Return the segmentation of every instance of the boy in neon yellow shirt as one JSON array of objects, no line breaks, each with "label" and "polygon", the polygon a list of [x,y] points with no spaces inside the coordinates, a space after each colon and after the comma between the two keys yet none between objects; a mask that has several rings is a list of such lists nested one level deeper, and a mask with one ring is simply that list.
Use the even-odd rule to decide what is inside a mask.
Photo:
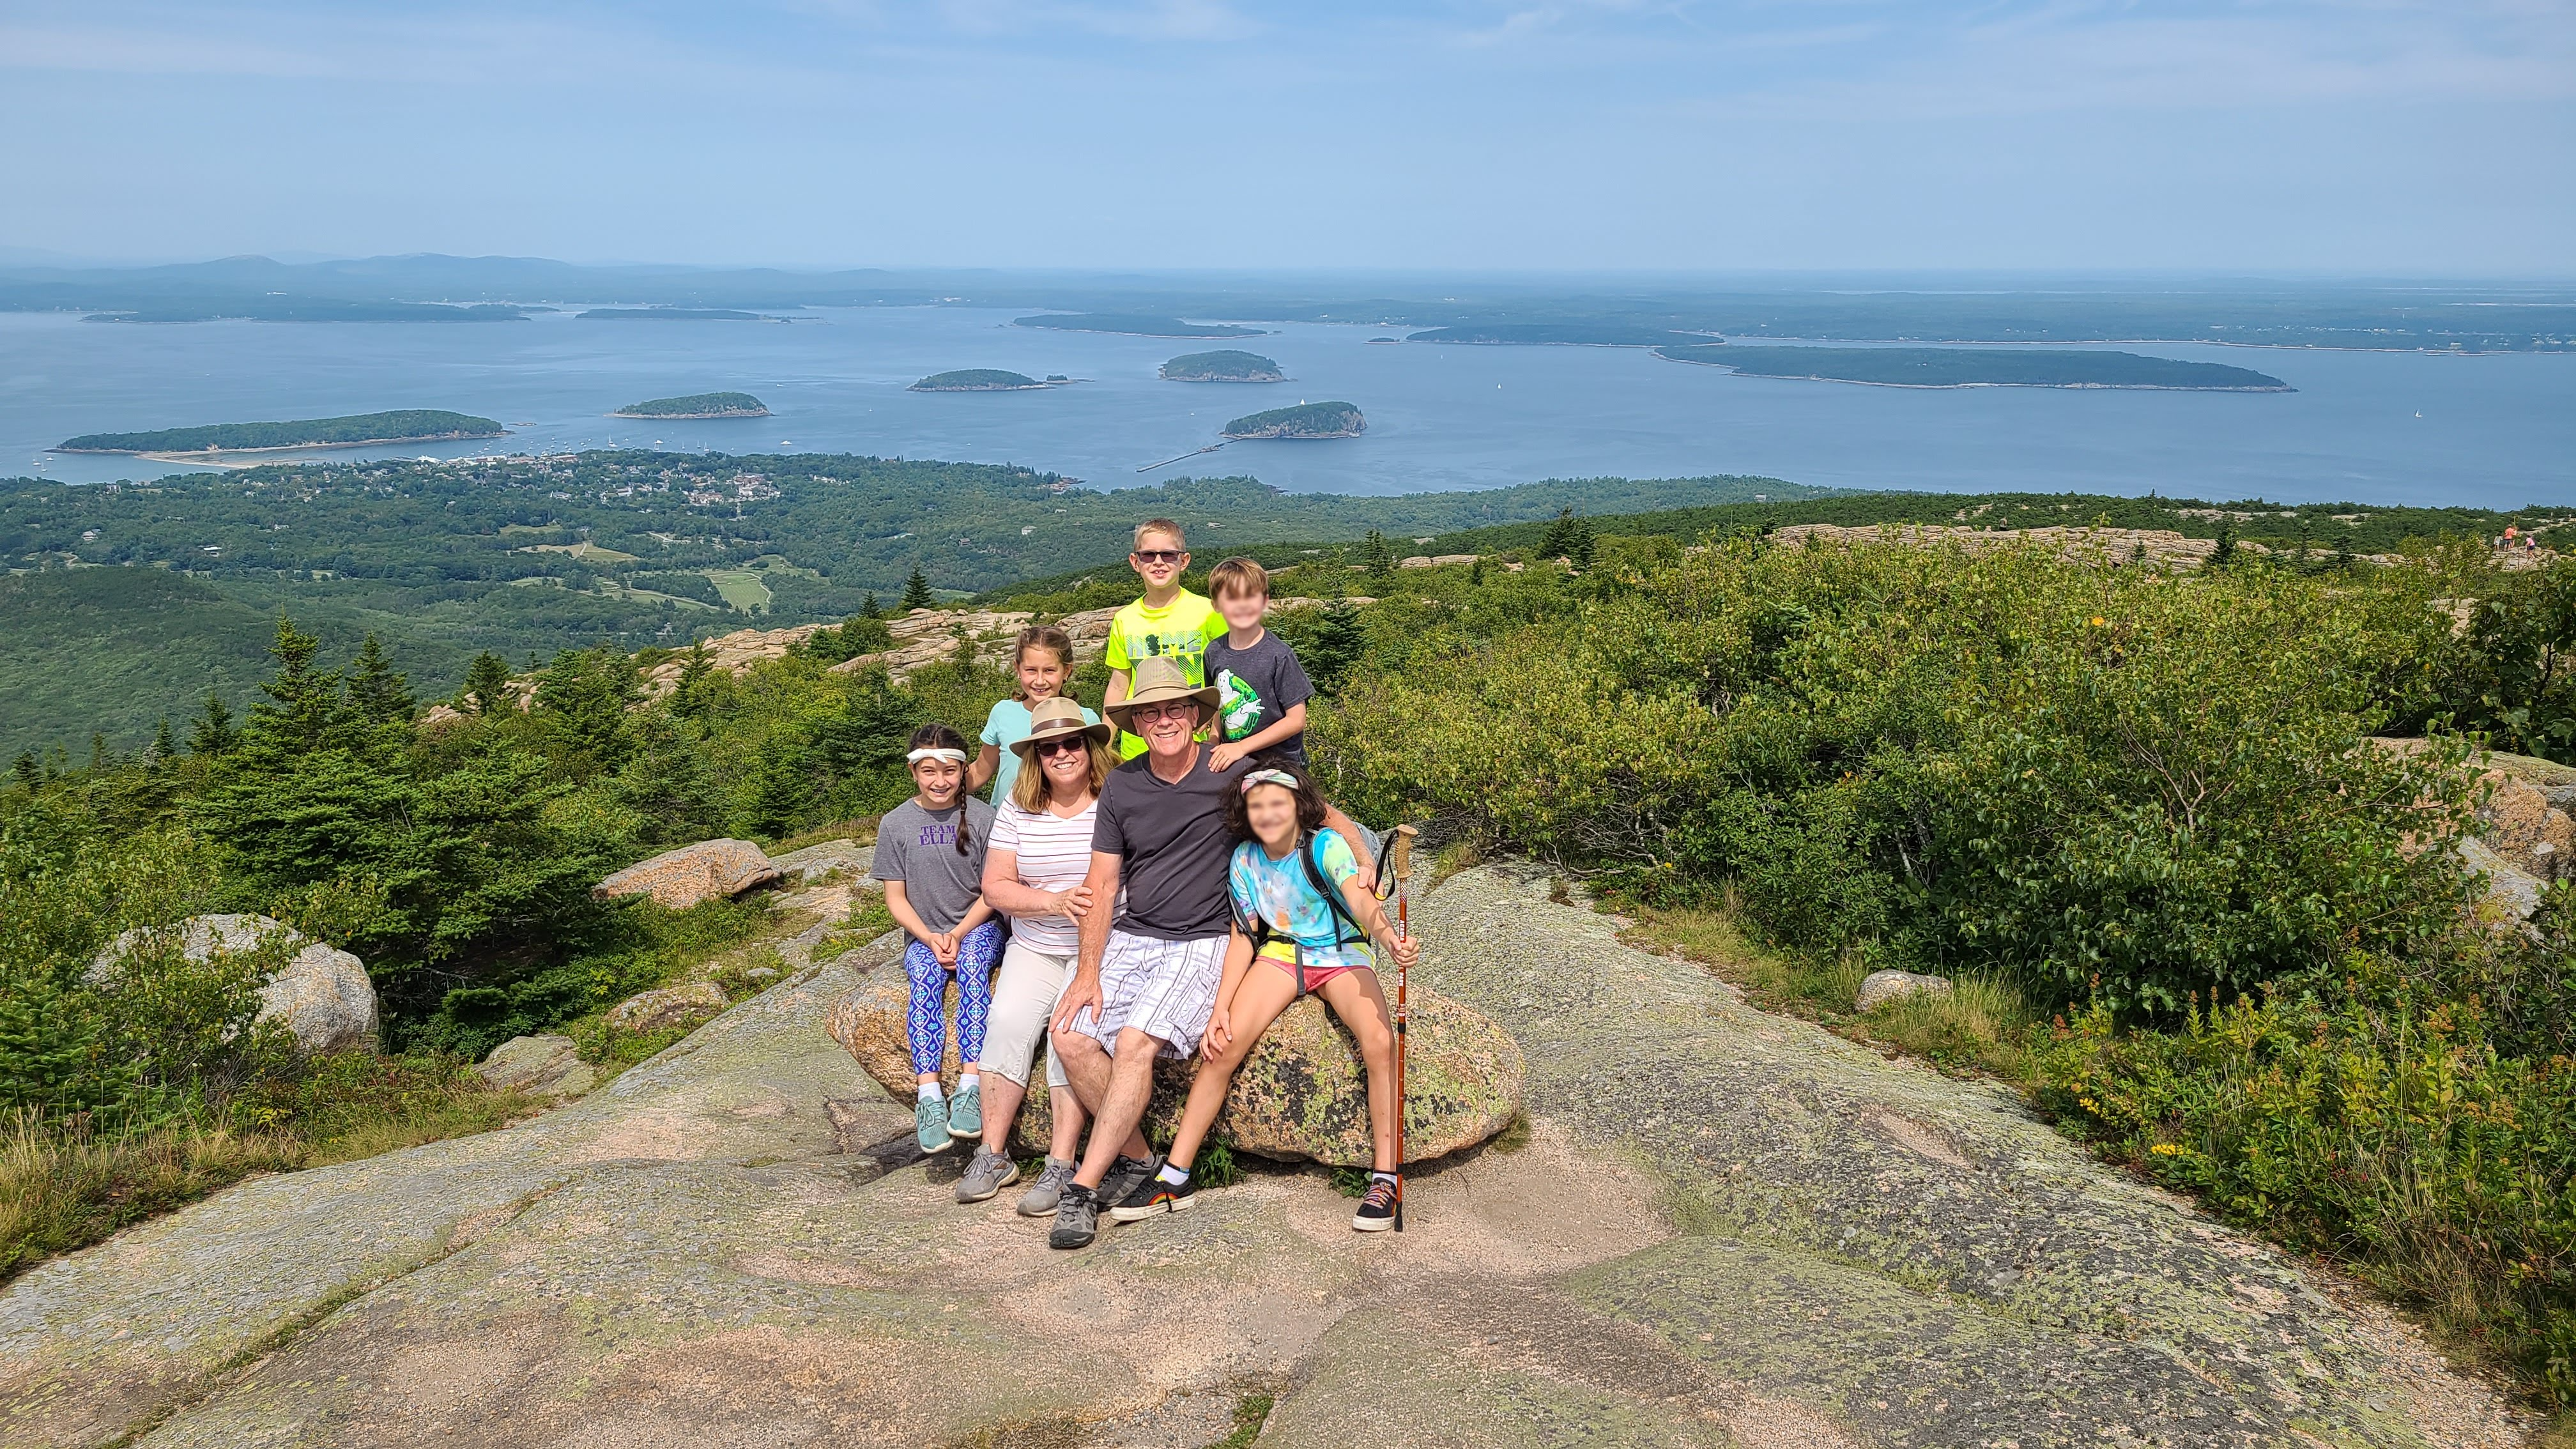
[{"label": "boy in neon yellow shirt", "polygon": [[[1104,696],[1103,711],[1127,699],[1135,662],[1148,656],[1173,658],[1192,688],[1205,686],[1203,660],[1208,641],[1225,636],[1229,625],[1206,597],[1186,590],[1179,581],[1190,560],[1182,528],[1170,519],[1148,519],[1135,530],[1130,563],[1145,584],[1143,598],[1120,609],[1112,620],[1104,658],[1112,673]],[[1122,731],[1117,743],[1122,760],[1145,753],[1144,739]]]}]

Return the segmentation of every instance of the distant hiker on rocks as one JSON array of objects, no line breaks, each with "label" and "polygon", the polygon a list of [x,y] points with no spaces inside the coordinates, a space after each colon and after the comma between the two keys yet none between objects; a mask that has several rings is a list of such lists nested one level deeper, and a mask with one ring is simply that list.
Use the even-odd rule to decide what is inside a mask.
[{"label": "distant hiker on rocks", "polygon": [[[1105,706],[1114,724],[1145,739],[1147,753],[1112,770],[1100,798],[1087,882],[1096,908],[1082,918],[1077,966],[1055,1010],[1052,1043],[1073,1091],[1093,1118],[1080,1169],[1063,1191],[1049,1242],[1057,1248],[1080,1248],[1094,1241],[1101,1204],[1122,1202],[1148,1180],[1172,1181],[1172,1170],[1153,1161],[1139,1126],[1151,1095],[1156,1055],[1184,1057],[1197,1050],[1216,1003],[1232,921],[1227,885],[1229,837],[1224,804],[1253,766],[1245,761],[1219,771],[1197,737],[1217,699],[1214,688],[1192,683],[1173,659],[1147,656],[1136,664],[1133,692]],[[1325,819],[1348,841],[1359,837],[1347,818],[1327,805]]]},{"label": "distant hiker on rocks", "polygon": [[1203,661],[1207,680],[1219,690],[1218,723],[1222,742],[1214,749],[1214,764],[1221,770],[1248,756],[1274,752],[1303,769],[1307,703],[1316,692],[1292,648],[1265,627],[1263,619],[1272,595],[1267,571],[1253,559],[1238,557],[1224,560],[1209,575],[1209,596],[1228,627],[1226,634],[1208,643]]},{"label": "distant hiker on rocks", "polygon": [[[1020,688],[1019,696],[993,704],[980,737],[981,748],[969,771],[968,792],[982,791],[988,782],[993,786],[987,798],[997,809],[1013,797],[1014,782],[1023,761],[1009,747],[1029,733],[1033,712],[1041,702],[1064,696],[1076,667],[1072,639],[1060,628],[1034,624],[1020,631],[1013,651],[1013,666]],[[1098,715],[1083,707],[1079,713],[1084,724],[1098,723]]]},{"label": "distant hiker on rocks", "polygon": [[1418,944],[1388,922],[1345,836],[1327,824],[1328,808],[1302,770],[1276,754],[1260,756],[1223,803],[1227,825],[1236,841],[1227,874],[1235,924],[1201,1049],[1203,1056],[1164,1168],[1108,1209],[1113,1221],[1128,1222],[1188,1208],[1194,1188],[1189,1172],[1205,1135],[1222,1107],[1235,1072],[1264,1031],[1302,994],[1317,994],[1353,1034],[1366,1064],[1374,1164],[1369,1187],[1352,1221],[1356,1231],[1381,1231],[1394,1225],[1399,1183],[1395,1133],[1394,1034],[1368,949],[1372,941],[1402,967],[1413,964]]},{"label": "distant hiker on rocks", "polygon": [[[996,817],[993,808],[965,793],[968,758],[963,737],[944,724],[931,723],[913,732],[907,757],[917,794],[881,817],[871,873],[884,884],[888,911],[910,938],[903,957],[909,982],[908,1037],[918,1084],[916,1121],[919,1146],[927,1155],[982,1136],[979,1059],[985,1034],[992,971],[1001,947],[1001,924],[981,895],[984,858]],[[944,1101],[940,1077],[946,1047],[945,988],[952,973],[958,990],[956,1030],[962,1068],[955,1098]]]},{"label": "distant hiker on rocks", "polygon": [[[1176,665],[1190,688],[1208,683],[1202,660],[1209,641],[1225,633],[1228,626],[1206,597],[1188,591],[1180,582],[1190,560],[1181,524],[1159,517],[1136,527],[1130,563],[1145,584],[1143,597],[1115,613],[1103,657],[1111,672],[1102,707],[1111,712],[1133,693],[1134,673],[1140,660],[1162,657]],[[1117,745],[1122,759],[1144,754],[1146,742],[1132,731],[1122,731]]]},{"label": "distant hiker on rocks", "polygon": [[[954,1191],[960,1204],[987,1200],[1020,1175],[1005,1147],[1025,1096],[1034,1055],[1046,1042],[1048,1023],[1078,956],[1080,923],[1095,907],[1088,884],[1099,794],[1113,763],[1107,747],[1114,731],[1067,698],[1037,700],[1028,726],[1010,747],[1021,763],[1012,793],[998,808],[982,879],[983,899],[1011,919],[1013,929],[996,979],[982,1059],[990,1084],[981,1144]],[[1053,1123],[1049,1155],[1036,1181],[1019,1199],[1017,1211],[1031,1217],[1054,1215],[1080,1150],[1085,1114],[1050,1046],[1046,1070]]]}]

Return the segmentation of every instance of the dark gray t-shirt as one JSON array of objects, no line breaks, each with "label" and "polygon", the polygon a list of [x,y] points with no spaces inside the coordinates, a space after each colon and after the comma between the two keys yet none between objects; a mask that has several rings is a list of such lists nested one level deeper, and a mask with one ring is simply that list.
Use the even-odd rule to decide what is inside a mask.
[{"label": "dark gray t-shirt", "polygon": [[1113,923],[1119,931],[1170,941],[1198,940],[1227,935],[1232,926],[1227,877],[1232,841],[1224,820],[1222,800],[1254,766],[1247,759],[1220,773],[1209,766],[1210,748],[1202,744],[1190,772],[1177,782],[1165,782],[1150,772],[1150,755],[1135,758],[1112,770],[1099,802],[1092,849],[1122,856],[1123,901]]},{"label": "dark gray t-shirt", "polygon": [[[880,881],[903,881],[911,907],[933,931],[944,932],[956,926],[978,898],[986,851],[996,820],[991,805],[971,797],[943,812],[930,812],[911,799],[886,812],[880,821],[871,874]],[[969,840],[968,849],[961,854],[956,843],[962,809]]]},{"label": "dark gray t-shirt", "polygon": [[[1316,693],[1292,648],[1274,633],[1265,631],[1262,638],[1246,649],[1237,649],[1223,636],[1208,643],[1204,657],[1205,678],[1220,691],[1219,722],[1225,740],[1242,740],[1277,723],[1288,709],[1311,698]],[[1295,761],[1302,768],[1305,764],[1302,731],[1268,748]]]}]

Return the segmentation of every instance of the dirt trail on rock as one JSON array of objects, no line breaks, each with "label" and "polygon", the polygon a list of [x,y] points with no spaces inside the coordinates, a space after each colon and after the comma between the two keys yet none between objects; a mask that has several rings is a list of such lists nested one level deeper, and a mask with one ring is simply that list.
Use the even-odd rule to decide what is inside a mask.
[{"label": "dirt trail on rock", "polygon": [[749,1001],[598,1094],[519,1128],[245,1185],[23,1278],[0,1295],[0,1443],[196,1445],[1021,1445],[1197,1449],[1226,1435],[1241,1394],[1277,1394],[1261,1445],[2481,1445],[2517,1443],[2521,1429],[2481,1387],[2446,1373],[2388,1316],[2346,1313],[2276,1256],[2093,1164],[1991,1087],[1945,1079],[1747,1006],[1699,967],[1622,946],[1609,919],[1552,901],[1542,872],[1490,867],[1452,878],[1416,907],[1430,983],[1502,1020],[1528,1053],[1531,1132],[1518,1149],[1490,1148],[1415,1175],[1409,1232],[1360,1238],[1320,1174],[1259,1174],[1176,1217],[1110,1230],[1092,1251],[1060,1254],[1002,1198],[967,1209],[949,1200],[955,1160],[888,1173],[837,1151],[825,1099],[868,1098],[859,1136],[900,1134],[910,1122],[822,1032],[823,1010],[885,955],[861,952]]}]

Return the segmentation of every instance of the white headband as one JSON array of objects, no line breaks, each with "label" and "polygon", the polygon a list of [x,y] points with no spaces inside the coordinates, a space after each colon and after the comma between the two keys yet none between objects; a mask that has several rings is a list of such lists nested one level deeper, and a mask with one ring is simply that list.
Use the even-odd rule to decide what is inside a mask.
[{"label": "white headband", "polygon": [[926,747],[911,750],[906,757],[908,762],[916,763],[926,759],[946,760],[964,764],[968,758],[962,749],[943,747]]}]

